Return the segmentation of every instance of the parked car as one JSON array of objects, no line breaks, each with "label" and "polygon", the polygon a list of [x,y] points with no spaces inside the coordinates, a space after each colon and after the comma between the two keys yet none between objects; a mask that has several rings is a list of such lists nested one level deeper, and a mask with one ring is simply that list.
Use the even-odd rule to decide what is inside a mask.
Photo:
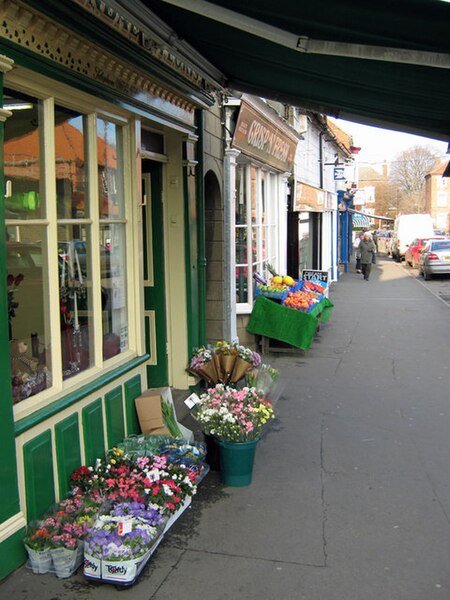
[{"label": "parked car", "polygon": [[425,247],[420,255],[419,264],[419,271],[425,280],[430,280],[432,276],[440,274],[450,274],[450,239],[444,239],[442,240],[429,240]]},{"label": "parked car", "polygon": [[415,238],[407,248],[405,255],[405,262],[414,268],[418,268],[420,255],[430,239],[437,239],[435,240],[445,239],[445,236],[435,236],[432,238]]},{"label": "parked car", "polygon": [[432,238],[434,234],[434,229],[432,219],[429,214],[405,214],[396,218],[392,237],[391,248],[392,258],[399,262],[404,259],[407,248],[415,238]]}]

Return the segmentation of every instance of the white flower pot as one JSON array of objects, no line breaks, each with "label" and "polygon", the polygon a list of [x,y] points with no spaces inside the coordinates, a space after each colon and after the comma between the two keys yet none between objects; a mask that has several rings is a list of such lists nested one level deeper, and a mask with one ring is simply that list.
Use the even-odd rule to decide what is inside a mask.
[{"label": "white flower pot", "polygon": [[28,554],[29,560],[29,564],[34,574],[43,574],[48,572],[51,570],[52,560],[50,549],[40,550],[35,550],[29,547],[25,543],[25,547]]},{"label": "white flower pot", "polygon": [[57,548],[51,550],[51,555],[53,562],[53,570],[58,578],[69,578],[78,568],[81,565],[83,557],[83,548],[80,544],[76,549]]}]

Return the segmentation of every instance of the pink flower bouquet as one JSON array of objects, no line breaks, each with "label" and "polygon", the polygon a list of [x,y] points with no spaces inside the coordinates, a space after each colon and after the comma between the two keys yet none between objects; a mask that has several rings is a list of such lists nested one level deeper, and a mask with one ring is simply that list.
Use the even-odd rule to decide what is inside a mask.
[{"label": "pink flower bouquet", "polygon": [[207,390],[200,398],[200,402],[196,404],[193,410],[193,416],[199,423],[205,433],[224,441],[243,442],[254,440],[260,437],[263,426],[270,420],[274,418],[274,413],[272,405],[265,397],[263,393],[253,388],[235,389],[218,383],[216,386]]}]

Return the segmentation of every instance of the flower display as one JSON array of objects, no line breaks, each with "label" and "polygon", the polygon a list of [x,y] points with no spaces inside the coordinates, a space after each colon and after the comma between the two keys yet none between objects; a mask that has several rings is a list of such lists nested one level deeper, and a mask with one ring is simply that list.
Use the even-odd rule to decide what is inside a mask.
[{"label": "flower display", "polygon": [[98,518],[85,540],[85,552],[94,558],[105,559],[112,561],[120,561],[133,559],[143,556],[149,549],[159,533],[158,528],[148,523],[143,518],[130,516],[126,517],[120,516],[105,515]]},{"label": "flower display", "polygon": [[170,514],[176,511],[186,496],[192,496],[196,491],[195,481],[199,475],[199,469],[196,465],[174,464],[165,455],[139,456],[130,456],[120,449],[114,447],[106,456],[104,460],[97,459],[95,467],[81,467],[74,472],[71,479],[74,493],[85,494],[95,502],[99,498],[104,501],[121,502],[149,503],[158,507],[162,514]]},{"label": "flower display", "polygon": [[200,402],[196,404],[193,410],[193,415],[200,424],[204,432],[225,441],[242,442],[253,440],[259,438],[263,427],[269,420],[274,418],[273,407],[262,392],[254,388],[245,387],[238,390],[222,384],[218,384],[200,396]]},{"label": "flower display", "polygon": [[117,517],[122,517],[126,516],[136,518],[138,518],[155,527],[161,524],[162,519],[162,515],[157,509],[149,507],[146,504],[137,502],[125,502],[116,504],[111,510],[110,515]]}]

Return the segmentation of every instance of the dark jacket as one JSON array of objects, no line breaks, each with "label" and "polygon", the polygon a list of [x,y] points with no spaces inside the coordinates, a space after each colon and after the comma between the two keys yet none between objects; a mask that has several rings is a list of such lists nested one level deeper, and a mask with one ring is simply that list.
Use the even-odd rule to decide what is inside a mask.
[{"label": "dark jacket", "polygon": [[376,247],[372,239],[367,240],[362,239],[360,244],[359,249],[361,256],[361,264],[367,264],[372,263],[374,254],[376,253]]}]

